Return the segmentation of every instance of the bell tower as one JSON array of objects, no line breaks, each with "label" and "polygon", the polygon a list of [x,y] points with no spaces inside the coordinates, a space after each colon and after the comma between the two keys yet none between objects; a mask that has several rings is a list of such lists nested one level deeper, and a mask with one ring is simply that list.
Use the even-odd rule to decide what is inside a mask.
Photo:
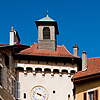
[{"label": "bell tower", "polygon": [[43,50],[56,51],[56,43],[57,45],[56,40],[56,34],[57,36],[59,34],[58,29],[57,22],[49,17],[47,12],[47,16],[37,21],[34,22],[36,23],[38,30],[38,48],[39,50]]}]

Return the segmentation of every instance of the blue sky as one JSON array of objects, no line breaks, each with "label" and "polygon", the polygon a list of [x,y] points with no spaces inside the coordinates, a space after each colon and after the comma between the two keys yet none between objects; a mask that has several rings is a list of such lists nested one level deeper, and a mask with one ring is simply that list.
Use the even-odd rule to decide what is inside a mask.
[{"label": "blue sky", "polygon": [[62,45],[64,44],[68,50],[72,53],[73,53],[73,45],[76,44],[79,46],[79,55],[81,58],[82,52],[82,51],[86,51],[87,52],[87,56],[88,58],[95,57],[100,57],[100,45],[99,47],[100,41],[100,0],[1,0],[0,3],[0,44],[8,44],[9,42],[9,30],[10,32],[12,25],[17,32],[18,32],[21,39],[21,43],[24,44],[30,45],[34,43],[35,41],[37,44],[37,38],[38,32],[35,23],[35,21],[40,19],[46,16],[47,11],[48,9],[49,17],[57,21],[59,30],[59,36],[57,36],[57,43],[58,45]]}]

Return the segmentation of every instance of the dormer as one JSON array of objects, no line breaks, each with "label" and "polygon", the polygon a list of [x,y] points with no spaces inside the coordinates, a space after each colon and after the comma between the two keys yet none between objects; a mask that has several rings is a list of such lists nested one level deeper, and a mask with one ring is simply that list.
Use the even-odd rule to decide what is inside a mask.
[{"label": "dormer", "polygon": [[38,30],[38,48],[39,50],[43,50],[56,51],[56,35],[58,35],[59,34],[58,29],[57,22],[49,17],[47,12],[47,16],[37,21],[34,22],[36,23]]}]

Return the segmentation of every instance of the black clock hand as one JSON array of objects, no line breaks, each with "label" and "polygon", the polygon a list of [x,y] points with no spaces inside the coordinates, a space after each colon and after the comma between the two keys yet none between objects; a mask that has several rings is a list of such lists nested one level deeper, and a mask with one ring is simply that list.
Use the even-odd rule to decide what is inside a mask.
[{"label": "black clock hand", "polygon": [[38,93],[36,94],[42,96],[42,94]]}]

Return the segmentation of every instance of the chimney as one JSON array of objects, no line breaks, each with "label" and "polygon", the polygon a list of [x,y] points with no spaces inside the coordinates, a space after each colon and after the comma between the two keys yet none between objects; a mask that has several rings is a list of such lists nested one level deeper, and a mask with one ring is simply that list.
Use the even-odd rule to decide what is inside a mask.
[{"label": "chimney", "polygon": [[11,27],[10,36],[10,45],[12,45],[20,43],[20,39],[18,34],[17,31],[15,31],[13,27]]},{"label": "chimney", "polygon": [[73,54],[74,56],[78,56],[78,51],[79,49],[76,43],[73,47]]},{"label": "chimney", "polygon": [[87,55],[85,51],[83,51],[82,54],[82,71],[86,71],[87,69]]}]

